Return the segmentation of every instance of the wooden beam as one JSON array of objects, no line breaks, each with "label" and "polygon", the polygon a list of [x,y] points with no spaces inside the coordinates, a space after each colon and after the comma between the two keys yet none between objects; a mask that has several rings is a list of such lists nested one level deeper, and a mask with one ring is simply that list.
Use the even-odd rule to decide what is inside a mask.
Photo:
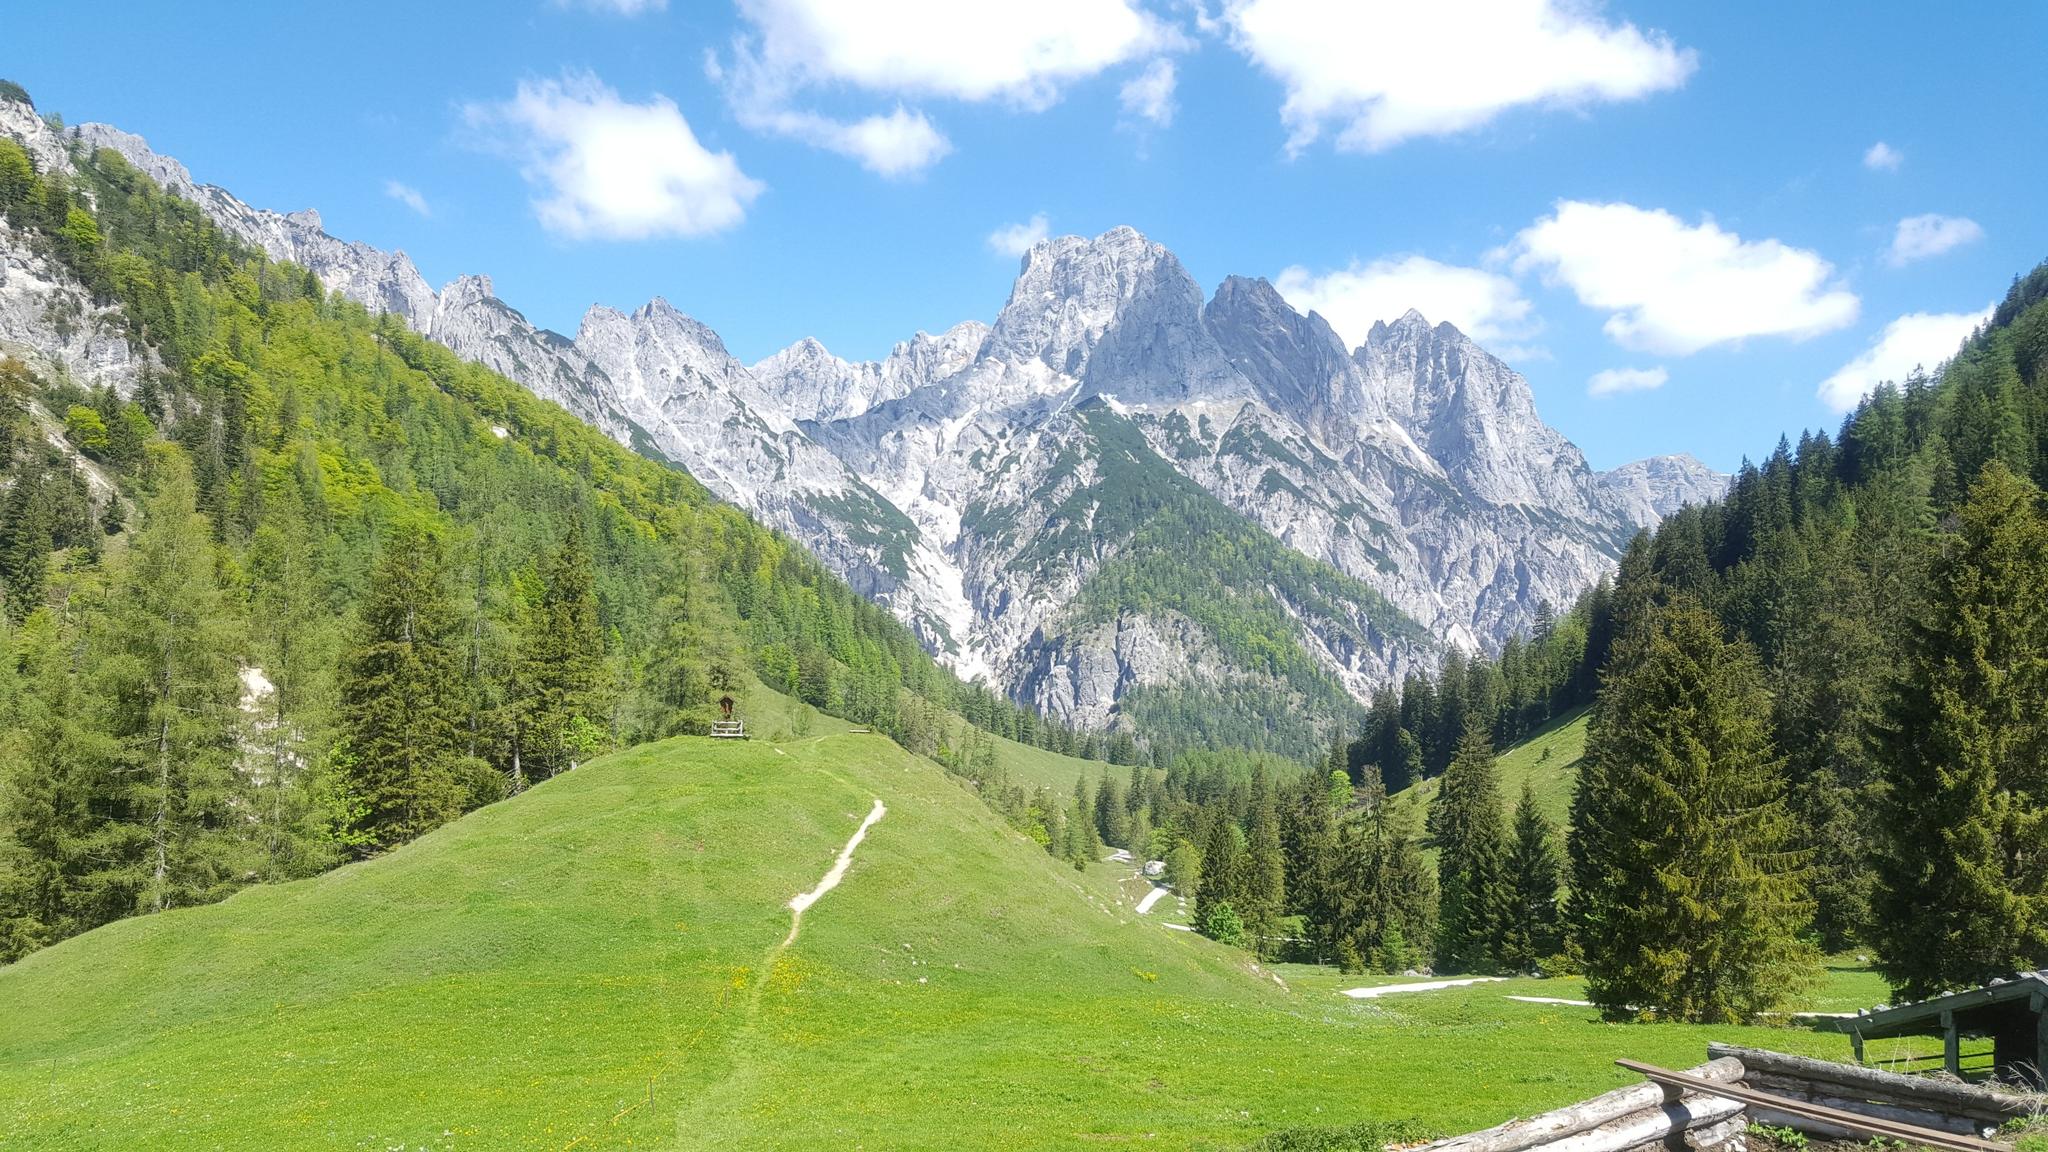
[{"label": "wooden beam", "polygon": [[[1555,1143],[1667,1105],[1679,1094],[1652,1083],[1636,1083],[1554,1111],[1513,1121],[1489,1129],[1440,1140],[1416,1152],[1515,1152]],[[1745,1075],[1745,1067],[1738,1059],[1720,1058],[1691,1070],[1693,1074],[1709,1082],[1738,1081]],[[1644,1139],[1659,1138],[1656,1133]]]},{"label": "wooden beam", "polygon": [[1960,1078],[1960,1035],[1953,1011],[1945,1010],[1940,1013],[1939,1021],[1944,1033],[1944,1068],[1952,1076]]},{"label": "wooden beam", "polygon": [[1617,1065],[1635,1071],[1658,1083],[1707,1095],[1712,1095],[1826,1123],[1865,1137],[1877,1137],[1957,1152],[2012,1152],[2011,1146],[1975,1137],[1940,1131],[1769,1094],[1739,1086],[1720,1083],[1626,1059],[1616,1060]]},{"label": "wooden beam", "polygon": [[1750,1073],[1744,1077],[1745,1083],[1760,1073],[1794,1078],[1834,1086],[1831,1094],[1848,1097],[1866,1093],[1879,1100],[1893,1100],[1931,1109],[1982,1117],[1995,1123],[2018,1116],[2031,1116],[2048,1110],[2039,1097],[1998,1091],[1986,1086],[1957,1083],[1716,1042],[1707,1044],[1709,1057],[1738,1059]]}]

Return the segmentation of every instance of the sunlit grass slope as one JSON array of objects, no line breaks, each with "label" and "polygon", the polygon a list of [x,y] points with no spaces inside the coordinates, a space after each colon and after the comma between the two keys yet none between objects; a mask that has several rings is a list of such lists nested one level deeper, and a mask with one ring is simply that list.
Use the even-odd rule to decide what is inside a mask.
[{"label": "sunlit grass slope", "polygon": [[[1586,740],[1588,713],[1581,711],[1555,721],[1500,754],[1497,760],[1502,803],[1510,818],[1526,783],[1532,787],[1540,808],[1561,831],[1567,825],[1571,798]],[[1442,781],[1439,776],[1410,787],[1395,795],[1395,803],[1413,818],[1413,828],[1420,829]]]},{"label": "sunlit grass slope", "polygon": [[[1359,1003],[1336,994],[1343,980],[1308,969],[1286,988],[1238,954],[1132,914],[1114,887],[1060,864],[1007,828],[957,783],[878,736],[832,735],[778,744],[679,739],[604,758],[383,857],[293,885],[247,889],[221,905],[117,922],[0,969],[0,1148],[589,1149],[603,1148],[1050,1149],[1129,1139],[1157,1148],[1235,1148],[1273,1129],[1408,1120],[1447,1133],[1553,1105],[1626,1081],[1612,1057],[1694,1064],[1710,1035],[1818,1053],[1847,1051],[1842,1039],[1801,1032],[1604,1025],[1583,1009],[1511,1002],[1508,992],[1555,993],[1550,982],[1515,982]],[[788,898],[817,884],[876,798],[887,804],[839,886],[810,908],[792,945]]]}]

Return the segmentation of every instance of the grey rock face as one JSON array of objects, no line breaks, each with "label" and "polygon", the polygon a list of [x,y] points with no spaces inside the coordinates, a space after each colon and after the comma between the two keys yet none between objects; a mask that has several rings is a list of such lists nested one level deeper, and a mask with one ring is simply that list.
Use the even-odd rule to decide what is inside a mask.
[{"label": "grey rock face", "polygon": [[1700,504],[1720,497],[1727,491],[1731,477],[1711,469],[1687,453],[1639,460],[1598,475],[1598,481],[1610,505],[1624,512],[1634,525],[1650,529],[1671,513],[1688,504]]},{"label": "grey rock face", "polygon": [[[110,386],[129,395],[153,360],[130,347],[119,310],[96,303],[91,294],[59,262],[33,244],[27,233],[0,219],[0,354],[20,358],[40,372],[59,374],[87,387]],[[25,102],[0,99],[0,133],[20,143],[39,172],[72,172],[68,138],[53,129]]]},{"label": "grey rock face", "polygon": [[131,395],[151,361],[130,347],[119,310],[94,303],[91,293],[54,260],[36,251],[26,234],[0,220],[0,354],[18,357],[41,373],[58,374],[86,387],[111,386],[124,395]]},{"label": "grey rock face", "polygon": [[[1284,602],[1301,649],[1361,700],[1376,683],[1434,663],[1446,644],[1485,649],[1532,620],[1540,603],[1562,606],[1611,566],[1633,530],[1684,503],[1718,496],[1728,479],[1687,458],[1656,458],[1602,474],[1539,416],[1526,381],[1452,327],[1411,314],[1376,326],[1363,346],[1349,350],[1320,316],[1299,314],[1263,280],[1230,278],[1208,299],[1172,254],[1131,229],[1043,241],[1024,257],[1010,297],[992,324],[968,323],[900,343],[881,362],[849,363],[807,339],[748,368],[729,355],[716,333],[659,299],[630,313],[594,306],[571,339],[537,328],[495,296],[485,277],[463,277],[434,294],[405,256],[327,236],[316,214],[253,210],[122,131],[88,124],[78,139],[113,150],[244,240],[310,268],[336,289],[557,402],[627,445],[683,466],[714,492],[794,536],[858,589],[888,605],[965,675],[982,675],[1050,714],[1097,726],[1115,719],[1118,701],[1135,686],[1221,685],[1243,675],[1192,619],[1172,611],[1078,615],[1073,606],[1125,539],[1091,528],[1116,483],[1191,484],[1289,548],[1366,587],[1429,634],[1419,642],[1365,598],[1315,606]],[[31,257],[0,240],[0,337],[50,327],[34,317],[54,290],[35,286]],[[0,126],[61,160],[63,147],[21,106],[0,105]],[[1144,460],[1114,456],[1101,437],[1127,427]],[[83,366],[114,356],[103,346],[53,350]]]},{"label": "grey rock face", "polygon": [[834,355],[815,339],[807,338],[753,365],[750,370],[766,395],[781,410],[797,421],[831,421],[848,419],[955,374],[970,363],[989,333],[988,325],[968,320],[935,337],[920,331],[911,340],[898,343],[883,361],[853,364]]}]

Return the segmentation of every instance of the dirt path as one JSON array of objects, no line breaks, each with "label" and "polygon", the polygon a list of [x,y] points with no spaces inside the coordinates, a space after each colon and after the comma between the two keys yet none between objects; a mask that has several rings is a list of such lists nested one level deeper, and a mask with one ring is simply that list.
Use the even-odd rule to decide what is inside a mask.
[{"label": "dirt path", "polygon": [[1166,888],[1153,887],[1136,907],[1136,913],[1140,915],[1146,914],[1159,900],[1170,894]]},{"label": "dirt path", "polygon": [[803,912],[839,884],[851,863],[854,852],[870,830],[886,813],[886,806],[876,797],[871,811],[841,851],[835,863],[815,888],[792,898],[788,904],[792,912],[791,930],[782,945],[785,949],[798,938]]}]

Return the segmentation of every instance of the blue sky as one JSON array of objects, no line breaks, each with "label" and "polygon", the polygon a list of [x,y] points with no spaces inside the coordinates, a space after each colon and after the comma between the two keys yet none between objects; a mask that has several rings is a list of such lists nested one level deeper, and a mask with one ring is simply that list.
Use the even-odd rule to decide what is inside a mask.
[{"label": "blue sky", "polygon": [[1863,381],[1942,354],[2015,275],[2048,255],[2038,56],[2048,41],[2048,7],[2026,3],[1935,6],[1529,1],[1389,5],[1335,0],[870,0],[615,0],[336,5],[106,5],[78,14],[17,12],[0,47],[0,74],[26,86],[45,112],[121,125],[258,207],[319,209],[333,234],[408,251],[432,283],[479,271],[534,321],[569,333],[592,302],[630,308],[657,294],[711,324],[749,362],[809,334],[850,359],[877,356],[912,332],[995,315],[1017,266],[994,237],[1005,230],[1092,234],[1127,223],[1172,248],[1207,289],[1229,274],[1264,275],[1350,333],[1409,304],[1467,327],[1531,378],[1542,411],[1605,468],[1642,455],[1686,450],[1721,468],[1767,451],[1780,431],[1832,424]]}]

